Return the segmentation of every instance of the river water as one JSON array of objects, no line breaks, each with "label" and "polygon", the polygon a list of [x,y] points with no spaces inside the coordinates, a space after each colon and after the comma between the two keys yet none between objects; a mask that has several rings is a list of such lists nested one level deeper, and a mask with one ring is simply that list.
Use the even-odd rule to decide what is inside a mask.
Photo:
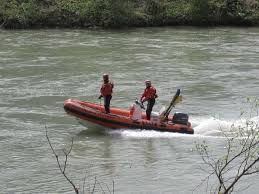
[{"label": "river water", "polygon": [[[64,160],[62,149],[70,147],[72,137],[75,142],[67,164],[67,174],[81,190],[85,181],[85,192],[103,193],[112,193],[114,182],[114,193],[209,193],[211,185],[206,192],[206,184],[199,185],[208,174],[200,169],[207,169],[195,149],[195,144],[205,140],[217,156],[223,156],[225,149],[224,139],[220,131],[228,130],[233,122],[239,119],[240,109],[247,108],[245,101],[246,96],[259,96],[259,28],[166,28],[155,28],[120,30],[40,30],[0,31],[0,131],[0,167],[1,171],[0,182],[0,193],[74,193],[71,186],[60,173],[56,161],[48,144],[45,134],[47,128],[49,137],[62,162]],[[127,108],[144,90],[144,80],[150,79],[157,90],[159,97],[154,108],[155,112],[169,103],[177,88],[182,90],[183,102],[175,107],[173,111],[188,113],[195,131],[195,135],[187,135],[123,129],[116,131],[105,130],[100,131],[82,126],[73,118],[65,113],[63,109],[64,99],[73,98],[99,103],[98,98],[102,73],[108,73],[115,85],[112,106]],[[254,176],[243,180],[237,192],[257,194],[259,177]]]}]

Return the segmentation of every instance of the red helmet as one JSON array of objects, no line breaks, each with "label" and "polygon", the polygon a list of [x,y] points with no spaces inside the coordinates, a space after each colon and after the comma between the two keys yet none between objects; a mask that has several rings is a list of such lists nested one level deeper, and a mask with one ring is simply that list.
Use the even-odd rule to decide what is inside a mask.
[{"label": "red helmet", "polygon": [[149,80],[145,80],[145,84],[151,84],[151,81]]}]

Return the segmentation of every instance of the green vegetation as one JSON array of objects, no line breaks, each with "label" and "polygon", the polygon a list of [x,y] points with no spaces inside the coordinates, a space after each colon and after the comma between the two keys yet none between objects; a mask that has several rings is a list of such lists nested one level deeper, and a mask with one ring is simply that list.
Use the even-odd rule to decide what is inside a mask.
[{"label": "green vegetation", "polygon": [[179,25],[259,25],[259,0],[0,0],[0,26],[7,28],[21,28],[44,27],[115,27],[148,26]]}]

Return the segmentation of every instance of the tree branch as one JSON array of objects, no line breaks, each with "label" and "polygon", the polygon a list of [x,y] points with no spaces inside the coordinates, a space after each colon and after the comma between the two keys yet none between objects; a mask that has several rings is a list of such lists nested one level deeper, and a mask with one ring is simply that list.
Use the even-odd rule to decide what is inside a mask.
[{"label": "tree branch", "polygon": [[67,176],[65,172],[67,164],[68,155],[69,155],[72,149],[73,143],[73,138],[72,140],[72,144],[68,153],[67,153],[64,151],[66,159],[65,157],[64,167],[62,171],[62,168],[60,164],[59,158],[54,149],[52,145],[48,136],[47,127],[45,124],[46,136],[46,137],[50,146],[55,157],[60,171],[66,179],[73,187],[74,190],[76,194],[79,194],[79,190],[78,189],[74,184]]}]

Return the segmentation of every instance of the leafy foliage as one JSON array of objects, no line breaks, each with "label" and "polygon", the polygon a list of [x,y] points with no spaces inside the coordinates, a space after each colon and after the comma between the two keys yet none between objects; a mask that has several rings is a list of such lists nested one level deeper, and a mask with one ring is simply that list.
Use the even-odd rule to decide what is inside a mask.
[{"label": "leafy foliage", "polygon": [[0,0],[0,26],[7,28],[17,28],[40,27],[48,26],[49,27],[93,27],[97,26],[104,27],[145,26],[154,26],[178,24],[181,25],[189,24],[194,25],[204,25],[213,24],[215,25],[230,24],[240,25],[238,24],[259,25],[259,0]]}]

